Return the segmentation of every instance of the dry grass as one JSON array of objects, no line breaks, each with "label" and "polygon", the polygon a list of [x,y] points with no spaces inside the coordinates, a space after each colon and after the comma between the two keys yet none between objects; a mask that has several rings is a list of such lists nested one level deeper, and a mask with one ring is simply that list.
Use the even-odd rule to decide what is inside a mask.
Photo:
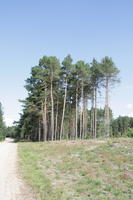
[{"label": "dry grass", "polygon": [[97,140],[69,141],[58,141],[54,142],[38,143],[20,143],[19,147],[19,151],[21,162],[20,161],[21,168],[23,175],[28,182],[38,193],[41,197],[41,199],[50,200],[82,200],[95,200],[110,200],[114,199],[119,200],[131,200],[133,195],[133,149],[133,139],[125,138],[115,139],[104,141]]}]

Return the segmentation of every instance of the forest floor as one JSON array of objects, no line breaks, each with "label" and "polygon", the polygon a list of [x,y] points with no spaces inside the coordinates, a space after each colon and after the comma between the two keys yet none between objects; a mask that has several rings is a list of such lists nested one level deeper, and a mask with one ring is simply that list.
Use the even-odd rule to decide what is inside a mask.
[{"label": "forest floor", "polygon": [[19,164],[21,172],[24,178],[29,185],[31,185],[34,190],[38,195],[38,199],[45,200],[113,200],[111,199],[120,200],[133,200],[133,139],[129,138],[119,138],[117,139],[110,139],[105,141],[97,140],[63,141],[41,143],[35,142],[37,143],[24,142],[19,144],[19,152],[20,160]]},{"label": "forest floor", "polygon": [[14,141],[11,139],[6,139],[5,141],[0,143],[0,200],[31,200],[35,199],[32,194],[34,193],[32,192],[31,194],[31,189],[26,185],[24,183],[18,174],[17,163],[17,144],[12,142]]}]

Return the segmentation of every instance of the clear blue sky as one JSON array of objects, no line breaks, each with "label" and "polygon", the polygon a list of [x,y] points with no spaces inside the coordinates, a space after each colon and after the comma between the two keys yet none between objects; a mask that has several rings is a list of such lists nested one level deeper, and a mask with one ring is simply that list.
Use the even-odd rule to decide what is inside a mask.
[{"label": "clear blue sky", "polygon": [[99,60],[105,56],[110,56],[121,70],[121,84],[111,92],[111,105],[115,116],[122,115],[133,115],[133,34],[133,0],[27,0],[20,1],[16,0],[9,1],[5,0],[0,2],[0,100],[3,104],[5,116],[5,120],[8,125],[14,120],[18,120],[21,109],[21,105],[18,101],[18,99],[24,99],[27,93],[24,88],[25,83],[24,81],[29,75],[31,67],[37,64],[40,57],[44,55],[54,55],[61,59],[70,53],[75,60],[82,59],[88,62],[94,57]]}]

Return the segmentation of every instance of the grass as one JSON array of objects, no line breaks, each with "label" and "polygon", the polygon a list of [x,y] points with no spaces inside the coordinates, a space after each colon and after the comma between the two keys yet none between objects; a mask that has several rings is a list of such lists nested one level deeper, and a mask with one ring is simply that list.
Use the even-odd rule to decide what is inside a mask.
[{"label": "grass", "polygon": [[88,140],[78,141],[49,142],[43,143],[19,143],[20,169],[22,174],[27,183],[31,185],[38,195],[38,199],[45,200],[113,200],[111,199],[120,200],[131,200],[133,196],[133,139],[127,138],[123,138],[119,139],[111,139],[106,141],[106,143],[102,143],[97,141]]}]

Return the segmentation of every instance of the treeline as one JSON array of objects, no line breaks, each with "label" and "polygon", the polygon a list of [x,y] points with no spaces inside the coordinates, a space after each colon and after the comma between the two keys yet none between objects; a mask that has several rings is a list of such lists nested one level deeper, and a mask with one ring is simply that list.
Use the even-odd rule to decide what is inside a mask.
[{"label": "treeline", "polygon": [[6,132],[6,128],[3,117],[3,112],[2,105],[0,102],[0,141],[5,139]]},{"label": "treeline", "polygon": [[123,116],[119,116],[118,118],[113,120],[111,124],[113,125],[111,125],[112,127],[112,136],[117,137],[121,137],[119,136],[125,137],[123,136],[133,137],[133,117]]},{"label": "treeline", "polygon": [[[16,133],[18,138],[25,139],[43,141],[50,140],[73,139],[96,138],[101,136],[104,137],[109,137],[111,134],[111,123],[112,113],[109,107],[109,93],[112,84],[119,81],[118,77],[119,71],[110,57],[105,57],[99,62],[94,58],[91,63],[87,63],[81,60],[74,63],[72,58],[69,54],[61,63],[56,57],[50,56],[51,57],[45,56],[39,60],[39,64],[31,68],[31,76],[26,81],[26,85],[25,87],[28,92],[28,96],[23,102],[23,112],[17,126]],[[105,104],[102,109],[98,108],[97,101],[98,103],[98,94],[104,92],[104,100]]]},{"label": "treeline", "polygon": [[17,131],[16,133],[17,127],[16,125],[13,125],[11,126],[6,127],[6,137],[15,138],[17,137]]}]

